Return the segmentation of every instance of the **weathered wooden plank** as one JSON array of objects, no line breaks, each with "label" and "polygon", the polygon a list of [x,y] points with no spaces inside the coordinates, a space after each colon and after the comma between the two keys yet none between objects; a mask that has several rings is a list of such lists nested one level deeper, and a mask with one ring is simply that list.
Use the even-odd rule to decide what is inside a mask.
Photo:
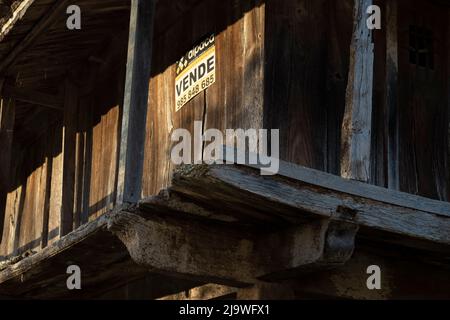
[{"label": "weathered wooden plank", "polygon": [[[371,171],[369,183],[384,187],[388,187],[388,165],[387,156],[388,140],[387,109],[386,92],[387,88],[386,81],[386,35],[387,29],[385,19],[383,19],[382,24],[383,27],[373,33],[374,51],[374,72],[373,95],[372,129],[371,146]],[[386,13],[386,2],[381,0],[374,0],[374,4],[380,6],[381,11]],[[382,14],[382,18],[386,18],[386,14]]]},{"label": "weathered wooden plank", "polygon": [[146,119],[148,103],[148,93],[152,52],[152,47],[155,1],[151,0],[132,0],[130,20],[127,67],[122,122],[118,182],[117,187],[117,203],[137,202],[141,196]]},{"label": "weathered wooden plank", "polygon": [[398,121],[399,117],[398,112],[398,22],[397,18],[398,12],[398,4],[396,0],[386,1],[386,89],[386,93],[387,141],[388,188],[398,190],[399,188],[399,146]]},{"label": "weathered wooden plank", "polygon": [[327,62],[326,94],[326,107],[322,110],[326,112],[326,142],[323,144],[326,149],[326,167],[324,171],[338,175],[340,174],[341,126],[345,108],[345,95],[349,66],[350,48],[353,26],[352,16],[353,12],[353,0],[343,0],[339,1],[326,1],[326,11],[328,15],[327,32],[327,52],[325,61]]},{"label": "weathered wooden plank", "polygon": [[[325,107],[327,100],[326,73],[327,63],[324,63],[327,52],[327,28],[329,21],[325,9],[329,1],[317,0],[266,0],[265,5],[266,14],[265,27],[265,63],[264,86],[265,90],[264,105],[264,127],[269,128],[280,129],[280,159],[316,169],[325,170],[326,166],[326,144],[327,128]],[[280,53],[280,48],[284,48]]]},{"label": "weathered wooden plank", "polygon": [[146,143],[144,161],[144,172],[149,173],[143,175],[143,197],[157,194],[162,189],[167,188],[170,183],[172,168],[172,164],[169,151],[172,145],[171,138],[171,134],[174,127],[174,117],[175,109],[174,105],[175,97],[175,92],[168,83],[174,83],[175,79],[175,67],[167,68],[159,73],[155,70],[157,66],[169,65],[171,60],[169,55],[163,53],[170,51],[168,48],[173,48],[171,44],[175,43],[176,34],[179,34],[183,28],[178,25],[173,27],[169,33],[165,33],[165,37],[160,37],[155,41],[154,54],[154,58],[152,64],[152,76],[149,86],[149,105],[147,116]]},{"label": "weathered wooden plank", "polygon": [[63,138],[64,142],[63,147],[63,170],[62,193],[61,224],[60,228],[62,237],[73,230],[73,222],[75,183],[76,153],[76,137],[78,113],[78,88],[68,79],[66,79],[65,86],[65,95],[64,118],[64,131]]},{"label": "weathered wooden plank", "polygon": [[[450,216],[448,212],[438,214],[391,204],[376,200],[354,195],[320,186],[320,184],[301,181],[286,180],[263,177],[245,169],[222,165],[209,167],[201,166],[181,167],[174,178],[172,190],[186,195],[200,203],[206,202],[221,207],[224,212],[228,207],[239,208],[239,204],[246,208],[252,207],[260,213],[265,207],[270,208],[273,214],[290,219],[308,214],[340,221],[349,221],[376,233],[387,233],[401,238],[404,245],[419,246],[417,240],[421,240],[424,248],[437,247],[441,245],[450,246]],[[442,203],[442,211],[449,203]],[[384,236],[378,240],[390,241]],[[416,201],[421,203],[421,198],[417,197]]]},{"label": "weathered wooden plank", "polygon": [[91,96],[93,117],[88,128],[89,136],[89,144],[90,154],[88,159],[90,168],[86,168],[90,171],[90,176],[85,178],[90,180],[89,194],[85,194],[89,197],[89,207],[86,214],[91,219],[106,212],[113,207],[115,200],[118,160],[118,150],[120,143],[120,119],[119,117],[121,101],[123,101],[123,96],[119,94],[118,90],[111,92],[111,88],[117,88],[119,83],[123,85],[122,79],[119,79],[119,71],[120,61],[124,62],[125,58],[122,60],[115,60],[107,64],[99,70],[97,78],[99,82],[95,89],[95,94]]},{"label": "weathered wooden plank", "polygon": [[4,80],[0,79],[0,151],[1,149],[0,156],[0,243],[2,240],[5,216],[7,195],[9,190],[9,186],[11,173],[10,170],[12,147],[13,133],[15,118],[15,102],[13,99],[3,98],[1,94]]},{"label": "weathered wooden plank", "polygon": [[81,103],[86,101],[80,98],[80,104],[78,110],[78,131],[76,134],[76,150],[75,154],[76,158],[75,163],[74,202],[73,215],[73,219],[74,229],[78,228],[81,224],[82,209],[83,199],[84,175],[85,154],[86,148],[85,144],[86,140],[86,130],[85,126],[86,120],[85,121],[86,115],[85,109],[82,107]]},{"label": "weathered wooden plank", "polygon": [[[41,243],[41,247],[44,248],[48,245],[49,235],[50,210],[50,205],[52,189],[51,188],[52,182],[53,160],[53,139],[50,139],[47,144],[46,152],[45,157],[45,166],[46,172],[45,183],[44,202],[42,214],[42,224]],[[53,131],[50,128],[49,132]]]},{"label": "weathered wooden plank", "polygon": [[348,178],[368,182],[370,177],[371,120],[372,114],[373,65],[374,59],[372,37],[371,31],[367,26],[366,21],[367,17],[366,12],[367,8],[372,4],[372,0],[355,0],[354,7],[354,28],[352,42],[350,52],[350,65],[346,96],[346,104],[342,129],[341,152],[341,176]]},{"label": "weathered wooden plank", "polygon": [[63,185],[64,141],[64,130],[62,121],[61,121],[48,131],[52,134],[51,145],[51,152],[49,157],[52,157],[50,192],[49,216],[48,229],[48,244],[50,244],[58,239],[61,234],[61,220]]},{"label": "weathered wooden plank", "polygon": [[93,154],[93,122],[92,118],[93,110],[92,101],[88,99],[87,101],[81,100],[86,103],[81,106],[85,111],[85,124],[86,128],[85,137],[85,151],[83,167],[84,168],[83,175],[83,180],[82,211],[80,218],[81,224],[87,223],[89,219],[90,211],[91,185],[92,178]]},{"label": "weathered wooden plank", "polygon": [[[399,170],[400,190],[411,193],[446,201],[450,184],[448,164],[446,157],[448,124],[447,119],[448,103],[447,99],[448,93],[448,76],[446,67],[448,52],[445,41],[437,39],[445,39],[446,33],[445,26],[448,20],[447,12],[435,3],[416,0],[398,0],[398,29],[405,32],[398,32],[398,42],[399,68],[398,79],[399,149]],[[429,54],[419,49],[421,40],[425,42],[425,47],[430,49]],[[428,32],[432,39],[431,43],[425,39],[422,32]],[[415,47],[410,41],[413,37],[417,38]]]},{"label": "weathered wooden plank", "polygon": [[[388,204],[427,212],[450,217],[450,203],[445,202],[418,196],[381,187],[368,184],[353,180],[344,179],[340,177],[317,170],[303,167],[298,165],[280,160],[278,175],[321,187],[335,191],[340,192],[370,200],[374,200]],[[261,165],[247,164],[246,166],[260,169]],[[229,148],[224,146],[224,156],[228,152]]]},{"label": "weathered wooden plank", "polygon": [[46,107],[57,110],[63,110],[63,105],[64,103],[62,97],[54,96],[40,92],[28,89],[22,88],[17,88],[9,86],[5,86],[4,89],[3,96],[12,98],[16,100],[33,104],[40,106]]}]

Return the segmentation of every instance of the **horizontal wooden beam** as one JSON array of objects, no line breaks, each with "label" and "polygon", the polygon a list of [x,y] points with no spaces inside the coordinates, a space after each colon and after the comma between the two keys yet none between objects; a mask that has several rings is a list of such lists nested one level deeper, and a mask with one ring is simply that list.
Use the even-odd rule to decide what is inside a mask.
[{"label": "horizontal wooden beam", "polygon": [[[374,200],[388,204],[427,212],[448,217],[450,218],[450,203],[423,197],[366,183],[354,180],[347,179],[321,171],[297,165],[286,161],[279,160],[279,168],[277,175],[283,177],[325,188],[370,200]],[[224,146],[223,151],[222,160],[226,160],[227,153],[234,154],[238,152],[233,148]],[[257,169],[263,169],[264,166],[257,164],[250,164],[248,163],[244,166]]]},{"label": "horizontal wooden beam", "polygon": [[12,98],[16,100],[48,108],[58,110],[63,110],[63,98],[60,96],[52,95],[25,88],[19,88],[5,85],[3,93],[4,96]]},{"label": "horizontal wooden beam", "polygon": [[[435,248],[436,249],[450,251],[450,228],[449,203],[442,203],[396,192],[383,190],[379,195],[380,188],[340,178],[308,169],[291,166],[279,168],[284,174],[274,178],[260,176],[258,171],[249,168],[226,165],[200,166],[182,166],[176,171],[171,191],[189,197],[193,203],[206,204],[225,213],[231,207],[237,216],[248,215],[249,212],[262,213],[290,221],[312,216],[353,223],[368,230],[378,232],[379,240],[389,241],[389,237],[379,235],[381,234],[393,236],[392,242],[401,241],[404,245],[419,246],[418,240],[425,242],[420,244],[425,249]],[[392,203],[383,198],[384,193]]]},{"label": "horizontal wooden beam", "polygon": [[[237,228],[215,223],[209,220],[174,219],[167,216],[160,220],[144,208],[139,208],[140,216],[133,213],[118,213],[110,219],[108,224],[109,230],[116,234],[126,246],[133,260],[152,271],[180,277],[188,277],[193,280],[236,286],[240,286],[261,281],[273,281],[289,278],[307,270],[335,267],[344,264],[350,257],[354,248],[354,238],[358,228],[345,223],[341,224],[322,220],[303,225],[261,234],[249,231],[243,232]],[[147,213],[146,218],[141,215]]]},{"label": "horizontal wooden beam", "polygon": [[[262,233],[241,229],[209,220],[183,219],[166,216],[162,219],[147,208],[134,207],[117,208],[114,212],[108,213],[70,233],[42,250],[28,257],[12,257],[11,263],[5,262],[0,265],[0,294],[27,297],[65,297],[70,296],[65,284],[67,266],[73,264],[80,266],[85,284],[82,291],[74,294],[86,295],[98,293],[97,283],[116,285],[116,281],[122,281],[131,277],[142,275],[144,270],[151,273],[165,275],[175,279],[189,279],[197,283],[215,283],[238,286],[242,286],[263,281],[273,281],[286,279],[307,271],[340,266],[349,259],[353,251],[356,229],[352,226],[322,220],[299,226]],[[125,266],[128,273],[123,273]],[[40,290],[44,284],[44,290]]]}]

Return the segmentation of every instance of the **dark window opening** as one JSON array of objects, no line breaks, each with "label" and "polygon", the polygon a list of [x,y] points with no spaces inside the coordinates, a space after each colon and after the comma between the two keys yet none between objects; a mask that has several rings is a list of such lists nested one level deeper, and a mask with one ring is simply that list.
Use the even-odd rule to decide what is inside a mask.
[{"label": "dark window opening", "polygon": [[433,35],[432,31],[424,27],[410,26],[409,35],[409,57],[410,63],[425,68],[434,69]]}]

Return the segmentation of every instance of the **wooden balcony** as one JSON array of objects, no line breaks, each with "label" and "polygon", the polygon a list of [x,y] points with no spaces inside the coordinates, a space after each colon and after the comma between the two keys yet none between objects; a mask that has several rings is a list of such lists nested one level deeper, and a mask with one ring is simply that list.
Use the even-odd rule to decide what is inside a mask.
[{"label": "wooden balcony", "polygon": [[[364,298],[449,297],[450,236],[448,102],[440,85],[432,97],[437,107],[430,109],[421,95],[410,101],[405,82],[417,84],[418,92],[422,94],[420,66],[406,64],[405,36],[397,30],[406,28],[415,12],[427,12],[425,22],[438,11],[433,27],[438,40],[449,26],[442,13],[449,13],[448,5],[415,0],[413,10],[402,16],[405,0],[379,2],[392,18],[385,30],[368,31],[363,11],[373,1],[262,0],[235,2],[212,0],[197,1],[87,0],[70,1],[82,9],[82,30],[66,29],[66,0],[22,0],[3,24],[0,34],[0,225],[3,232],[0,247],[0,296],[27,298],[104,298],[134,283],[145,282],[145,298],[160,298],[212,283],[239,297],[253,288],[265,288],[276,285],[320,297]],[[170,157],[173,130],[183,127],[193,133],[195,121],[202,121],[203,129],[280,128],[280,169],[275,176],[260,176],[258,165],[174,165]],[[205,34],[215,34],[217,58],[217,77],[215,83],[176,112],[174,105],[175,63]],[[372,264],[381,265],[385,273],[383,291],[371,292],[365,287],[366,267]],[[83,291],[66,290],[66,267],[74,263],[83,271]],[[437,47],[435,63],[441,63],[448,54],[447,46]],[[433,72],[433,82],[446,77],[447,71]]]}]

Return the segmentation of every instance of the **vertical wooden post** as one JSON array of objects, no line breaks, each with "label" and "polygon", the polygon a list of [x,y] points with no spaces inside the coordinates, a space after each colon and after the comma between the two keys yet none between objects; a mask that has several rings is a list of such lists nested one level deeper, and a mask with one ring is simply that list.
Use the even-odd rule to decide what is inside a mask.
[{"label": "vertical wooden post", "polygon": [[341,151],[341,175],[346,178],[368,182],[370,175],[370,161],[372,109],[373,71],[374,54],[371,31],[367,26],[367,8],[372,4],[372,0],[355,0],[354,15],[354,28],[352,41],[350,51],[350,66],[346,96],[346,102],[345,111],[342,128]]},{"label": "vertical wooden post", "polygon": [[398,190],[399,188],[399,164],[398,145],[399,141],[398,122],[398,39],[397,12],[398,4],[397,0],[386,1],[386,104],[387,144],[388,148],[387,152],[388,162],[388,188]]},{"label": "vertical wooden post", "polygon": [[118,204],[125,203],[136,203],[141,197],[144,152],[146,121],[146,116],[148,104],[148,96],[152,50],[152,46],[155,0],[132,0],[130,18],[128,51],[124,99],[121,134],[119,167],[117,187],[117,200]]},{"label": "vertical wooden post", "polygon": [[72,231],[73,227],[74,198],[75,186],[76,146],[76,137],[78,102],[78,88],[68,79],[66,79],[65,86],[65,93],[63,129],[63,169],[62,192],[62,200],[60,234],[62,237]]},{"label": "vertical wooden post", "polygon": [[2,240],[4,223],[7,197],[11,174],[10,171],[11,158],[13,134],[15,115],[15,100],[8,98],[2,98],[2,91],[4,80],[0,78],[0,243]]}]

